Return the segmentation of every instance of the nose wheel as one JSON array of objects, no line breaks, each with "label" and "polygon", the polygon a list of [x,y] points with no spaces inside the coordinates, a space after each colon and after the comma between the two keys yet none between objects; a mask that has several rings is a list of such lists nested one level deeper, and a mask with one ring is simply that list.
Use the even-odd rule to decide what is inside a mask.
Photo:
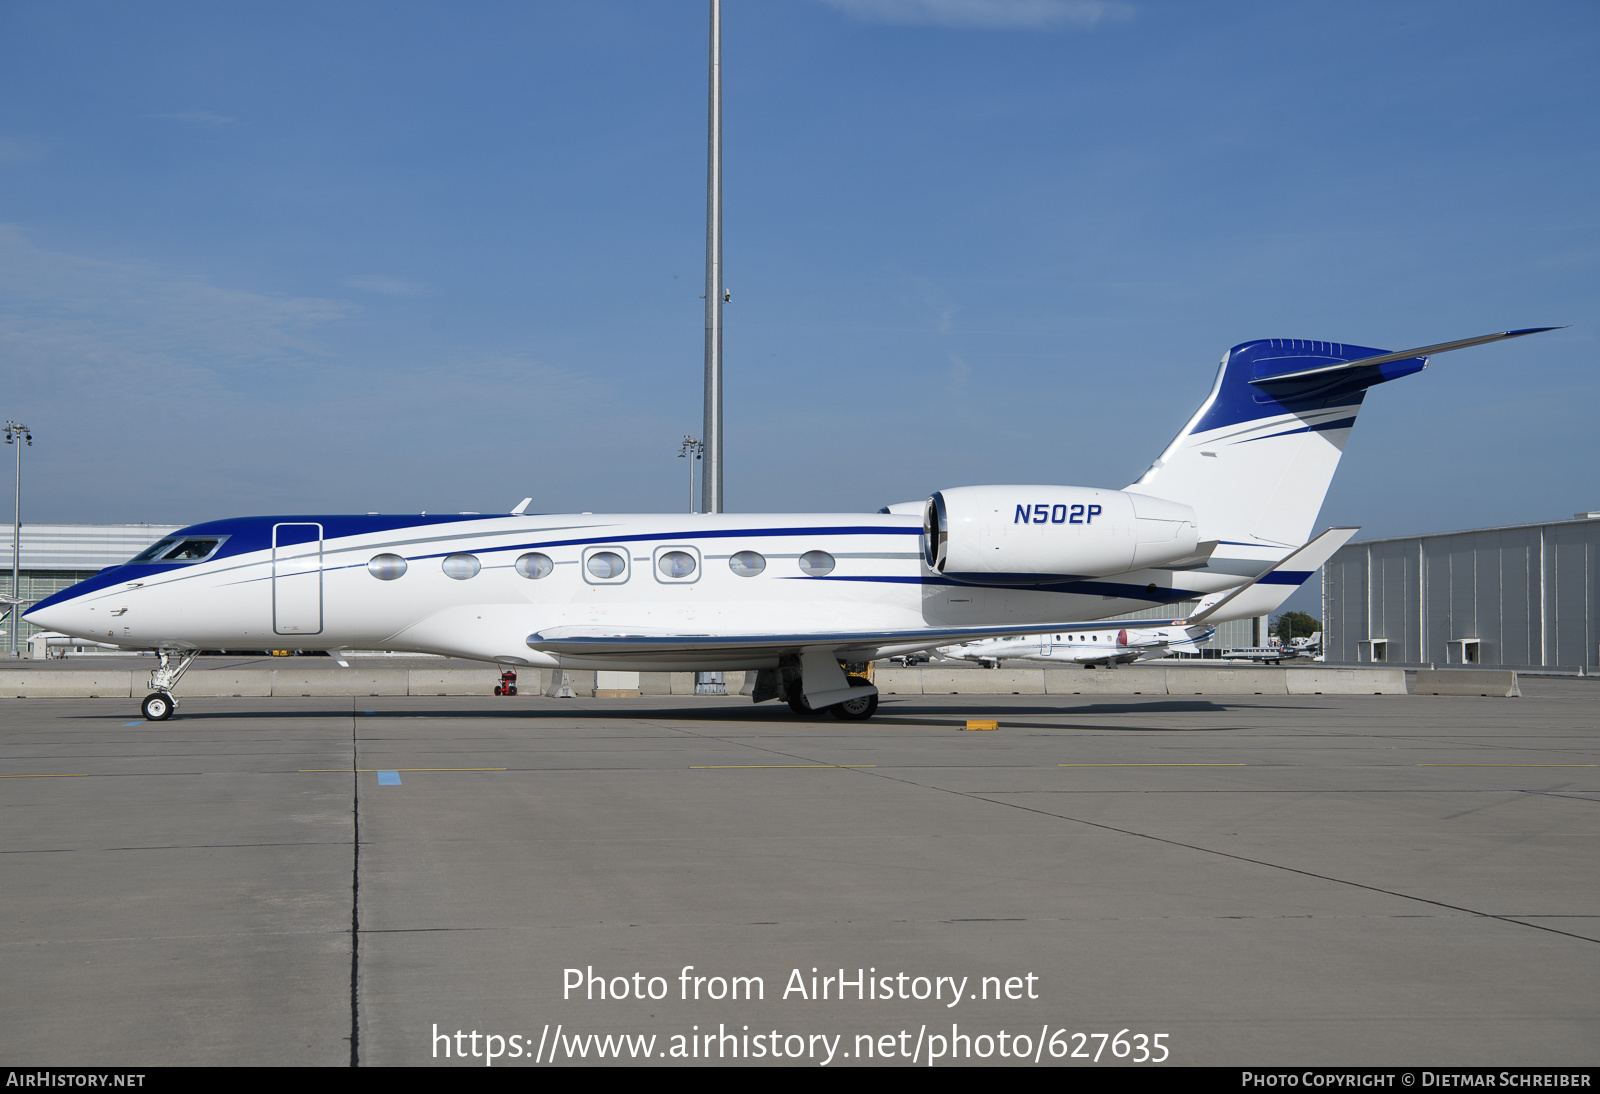
[{"label": "nose wheel", "polygon": [[145,719],[149,721],[163,721],[170,718],[176,705],[175,699],[169,694],[162,692],[153,692],[144,699],[141,705],[141,711]]}]

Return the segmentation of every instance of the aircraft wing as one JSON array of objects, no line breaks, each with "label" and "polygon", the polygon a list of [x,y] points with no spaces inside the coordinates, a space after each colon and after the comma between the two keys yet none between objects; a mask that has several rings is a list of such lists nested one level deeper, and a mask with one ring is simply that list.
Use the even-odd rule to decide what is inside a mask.
[{"label": "aircraft wing", "polygon": [[843,659],[873,659],[890,650],[909,652],[978,639],[1098,627],[1138,626],[1147,628],[1175,625],[1181,620],[1143,620],[1062,622],[897,630],[701,635],[622,631],[591,627],[557,627],[527,636],[527,646],[541,652],[579,656],[722,654],[742,656],[778,656],[807,648],[831,648]]}]

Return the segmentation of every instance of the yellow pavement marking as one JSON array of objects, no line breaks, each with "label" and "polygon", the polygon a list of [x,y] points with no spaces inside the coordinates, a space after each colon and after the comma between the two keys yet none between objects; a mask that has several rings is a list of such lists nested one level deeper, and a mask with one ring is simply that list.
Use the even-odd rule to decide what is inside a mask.
[{"label": "yellow pavement marking", "polygon": [[1055,766],[1062,767],[1229,767],[1250,766],[1244,763],[1062,763]]},{"label": "yellow pavement marking", "polygon": [[805,769],[828,768],[872,768],[878,765],[796,764],[792,765],[690,765],[689,770],[765,769]]},{"label": "yellow pavement marking", "polygon": [[352,769],[345,768],[333,769],[299,769],[298,773],[368,773],[378,771],[413,772],[466,772],[507,771],[506,767],[474,767],[472,768],[386,768]]}]

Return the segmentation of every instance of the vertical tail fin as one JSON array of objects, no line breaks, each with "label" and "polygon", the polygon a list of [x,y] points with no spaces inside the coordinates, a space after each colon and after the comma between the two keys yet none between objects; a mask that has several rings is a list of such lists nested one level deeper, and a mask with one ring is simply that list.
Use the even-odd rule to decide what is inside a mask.
[{"label": "vertical tail fin", "polygon": [[1190,505],[1199,516],[1201,539],[1288,547],[1303,543],[1310,533],[1368,388],[1424,370],[1428,355],[1558,328],[1533,328],[1483,336],[1393,353],[1368,347],[1295,339],[1261,339],[1235,346],[1224,357],[1209,397],[1161,456],[1129,490]]}]

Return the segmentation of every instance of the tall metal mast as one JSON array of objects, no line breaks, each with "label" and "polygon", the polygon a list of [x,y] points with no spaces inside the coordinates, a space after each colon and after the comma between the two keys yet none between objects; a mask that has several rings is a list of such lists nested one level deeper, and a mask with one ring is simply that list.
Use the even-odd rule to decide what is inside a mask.
[{"label": "tall metal mast", "polygon": [[9,639],[8,654],[12,659],[19,656],[17,641],[22,611],[19,582],[20,538],[20,482],[22,447],[32,445],[31,429],[25,424],[7,420],[4,426],[5,443],[17,445],[16,484],[16,501],[12,558],[11,604],[8,625]]},{"label": "tall metal mast", "polygon": [[709,131],[707,223],[704,414],[703,433],[705,458],[702,473],[702,513],[719,513],[723,511],[722,310],[725,299],[722,272],[721,146],[722,142],[720,47],[720,0],[710,0]]}]

